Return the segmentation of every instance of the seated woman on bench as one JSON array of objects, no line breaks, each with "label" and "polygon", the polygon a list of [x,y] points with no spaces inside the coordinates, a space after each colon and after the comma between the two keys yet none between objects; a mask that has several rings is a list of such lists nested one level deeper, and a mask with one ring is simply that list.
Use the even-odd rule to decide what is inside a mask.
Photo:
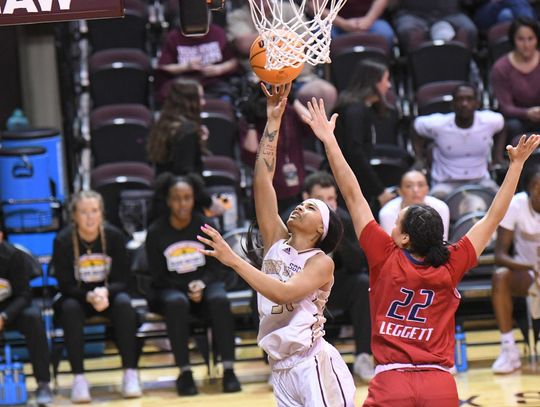
[{"label": "seated woman on bench", "polygon": [[[34,376],[37,382],[36,399],[37,405],[50,404],[54,399],[49,385],[50,379],[49,365],[51,360],[44,326],[39,309],[31,304],[31,295],[29,281],[31,275],[32,265],[30,256],[4,240],[6,236],[4,228],[4,224],[0,224],[2,231],[0,231],[0,329],[2,333],[7,329],[16,329],[24,335]],[[2,397],[4,402],[9,401],[4,399],[5,393]]]},{"label": "seated woman on bench", "polygon": [[60,231],[55,240],[52,260],[59,286],[61,297],[55,304],[55,312],[58,316],[63,329],[67,353],[74,378],[71,393],[71,400],[75,403],[91,402],[91,398],[87,382],[84,376],[83,356],[84,352],[84,336],[83,331],[85,318],[97,315],[102,315],[111,319],[124,370],[122,389],[122,397],[129,398],[141,397],[142,393],[137,370],[137,344],[136,340],[137,320],[135,311],[131,304],[130,296],[126,292],[128,279],[130,274],[125,246],[126,240],[121,231],[114,226],[104,223],[104,208],[102,196],[94,191],[81,191],[72,198],[70,209],[72,224]]},{"label": "seated woman on bench", "polygon": [[193,379],[188,353],[189,321],[190,313],[210,320],[214,336],[224,369],[223,384],[223,392],[236,392],[242,390],[233,369],[235,348],[234,341],[234,322],[224,284],[220,278],[221,264],[214,259],[208,258],[197,252],[197,248],[203,248],[196,238],[201,226],[213,222],[202,214],[203,207],[211,201],[205,192],[203,181],[197,175],[175,176],[170,173],[162,173],[156,181],[156,198],[162,198],[166,205],[160,217],[150,225],[146,239],[146,248],[149,270],[152,276],[152,292],[149,299],[151,309],[164,315],[175,361],[181,372],[176,382],[178,395],[196,395],[198,391]]}]

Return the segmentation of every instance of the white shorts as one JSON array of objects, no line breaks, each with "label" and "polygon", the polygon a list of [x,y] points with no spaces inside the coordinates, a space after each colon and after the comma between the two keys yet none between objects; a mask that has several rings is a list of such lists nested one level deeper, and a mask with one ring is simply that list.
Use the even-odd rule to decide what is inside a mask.
[{"label": "white shorts", "polygon": [[272,368],[272,383],[278,407],[354,407],[355,386],[353,378],[347,366],[338,351],[324,340],[321,349],[315,355],[309,356],[294,366],[287,368]]}]

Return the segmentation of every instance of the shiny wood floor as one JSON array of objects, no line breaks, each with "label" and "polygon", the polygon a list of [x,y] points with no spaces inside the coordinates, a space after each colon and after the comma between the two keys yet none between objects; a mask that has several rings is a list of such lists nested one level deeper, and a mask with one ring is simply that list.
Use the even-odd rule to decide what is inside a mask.
[{"label": "shiny wood floor", "polygon": [[[222,407],[254,406],[258,407],[275,406],[272,392],[266,381],[268,377],[268,366],[261,361],[237,363],[236,371],[243,384],[243,392],[234,394],[222,394],[219,378],[212,382],[207,379],[206,368],[202,366],[195,367],[193,371],[199,387],[200,395],[193,397],[177,397],[174,387],[174,381],[178,373],[176,368],[150,369],[141,369],[141,378],[144,384],[144,397],[134,400],[123,400],[119,394],[119,387],[122,373],[118,371],[86,374],[92,386],[93,405],[117,407],[170,406],[186,406],[203,407],[218,406]],[[468,354],[470,366],[469,370],[456,376],[462,406],[481,406],[498,407],[525,406],[540,407],[540,362],[524,355],[522,370],[509,375],[499,376],[491,374],[490,367],[499,350],[498,345],[468,346]],[[69,387],[72,379],[69,374],[61,374],[59,378],[59,387],[54,403],[55,407],[71,405],[69,399]],[[493,330],[467,334],[467,343],[498,341],[498,333]],[[86,361],[87,368],[96,368],[108,366],[118,366],[119,360],[115,357],[109,357]],[[173,362],[170,355],[157,355],[142,358],[141,365]],[[360,407],[367,393],[367,386],[357,380],[356,404]],[[244,355],[255,356],[259,352],[256,348],[239,349],[240,356]],[[29,391],[34,388],[33,379],[28,379]],[[352,363],[352,356],[345,355],[345,360]],[[62,368],[68,368],[63,363]],[[343,346],[344,351],[349,347]]]}]

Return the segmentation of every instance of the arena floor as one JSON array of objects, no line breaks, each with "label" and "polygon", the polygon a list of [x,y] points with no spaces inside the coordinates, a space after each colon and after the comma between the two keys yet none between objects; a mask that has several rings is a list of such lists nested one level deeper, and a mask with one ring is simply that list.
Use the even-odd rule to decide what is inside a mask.
[{"label": "arena floor", "polygon": [[[270,407],[275,405],[271,389],[267,384],[268,368],[262,361],[238,362],[235,370],[243,384],[243,392],[233,394],[222,394],[219,378],[212,382],[207,379],[206,366],[196,366],[193,371],[199,387],[200,395],[192,397],[177,397],[173,383],[178,373],[176,368],[141,369],[141,376],[144,386],[144,397],[133,400],[123,400],[119,393],[119,385],[121,381],[121,371],[115,370],[110,372],[88,373],[87,377],[92,386],[93,405],[117,407],[170,406],[219,407]],[[500,376],[493,375],[490,370],[491,364],[498,353],[498,345],[472,346],[468,345],[469,370],[456,376],[462,406],[504,407],[521,406],[540,407],[540,362],[528,356],[522,357],[523,369],[510,375]],[[54,406],[66,406],[71,405],[69,398],[71,375],[62,373],[59,377],[59,387],[54,402]],[[498,341],[497,331],[480,331],[468,333],[466,338],[469,344]],[[87,360],[86,364],[87,368],[98,368],[120,365],[117,356]],[[171,355],[158,355],[141,357],[141,366],[172,362]],[[367,392],[367,385],[357,381],[356,405],[361,406]],[[258,348],[241,348],[239,357],[257,355]],[[28,383],[29,391],[34,389],[33,379],[29,377]],[[352,356],[346,354],[345,360],[352,363]],[[66,362],[62,362],[61,369],[68,369]],[[516,330],[516,339],[521,335]],[[349,350],[345,344],[343,350]],[[520,345],[522,352],[525,345]]]}]

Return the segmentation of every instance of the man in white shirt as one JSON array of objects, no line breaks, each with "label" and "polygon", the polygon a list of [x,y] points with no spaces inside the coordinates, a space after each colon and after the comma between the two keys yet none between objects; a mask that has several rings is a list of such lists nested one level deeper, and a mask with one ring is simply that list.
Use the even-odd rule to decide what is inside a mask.
[{"label": "man in white shirt", "polygon": [[421,171],[413,170],[405,173],[402,177],[398,191],[400,195],[393,199],[383,206],[379,212],[379,222],[381,227],[390,235],[399,213],[402,208],[416,204],[423,204],[431,206],[439,213],[442,219],[444,228],[444,240],[448,240],[449,222],[449,208],[444,202],[432,196],[428,195],[429,191],[429,186],[425,176]]},{"label": "man in white shirt", "polygon": [[497,231],[495,258],[497,265],[502,266],[493,274],[492,283],[492,297],[493,307],[501,335],[501,351],[499,356],[492,366],[493,372],[499,374],[511,373],[521,367],[520,354],[515,342],[512,331],[513,325],[512,315],[513,311],[512,296],[529,297],[529,310],[533,319],[540,319],[540,169],[540,165],[533,165],[523,175],[523,183],[526,192],[517,193],[513,198],[509,208]]},{"label": "man in white shirt", "polygon": [[460,84],[454,90],[452,103],[454,112],[445,114],[436,113],[430,115],[417,117],[414,122],[413,131],[413,142],[417,161],[416,168],[425,168],[425,160],[424,147],[426,140],[431,140],[433,144],[433,153],[431,167],[431,194],[443,200],[453,189],[466,184],[478,184],[498,191],[498,185],[491,179],[488,169],[488,165],[491,157],[492,164],[502,164],[505,138],[504,119],[502,114],[487,110],[477,110],[480,105],[476,88],[469,84]]}]

